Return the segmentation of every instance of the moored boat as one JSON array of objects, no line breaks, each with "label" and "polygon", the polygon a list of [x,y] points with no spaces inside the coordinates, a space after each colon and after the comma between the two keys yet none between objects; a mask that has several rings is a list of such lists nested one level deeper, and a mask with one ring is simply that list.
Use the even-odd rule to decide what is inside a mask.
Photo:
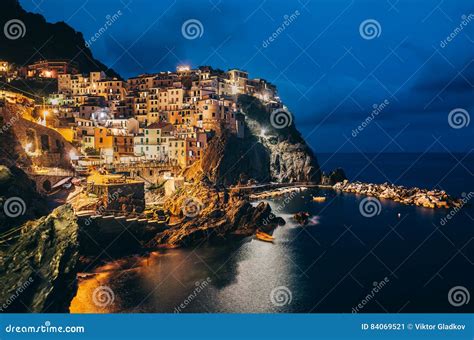
[{"label": "moored boat", "polygon": [[268,234],[261,231],[257,231],[256,234],[256,238],[262,241],[269,242],[273,242],[275,238],[272,236]]}]

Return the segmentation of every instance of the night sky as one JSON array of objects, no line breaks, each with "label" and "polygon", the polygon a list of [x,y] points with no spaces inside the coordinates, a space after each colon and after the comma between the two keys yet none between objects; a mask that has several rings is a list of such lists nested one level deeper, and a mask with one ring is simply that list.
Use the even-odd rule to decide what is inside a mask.
[{"label": "night sky", "polygon": [[[146,73],[175,69],[177,65],[187,63],[193,66],[208,65],[226,70],[233,67],[247,70],[251,77],[266,79],[278,86],[280,96],[292,112],[298,128],[317,152],[437,152],[472,152],[474,123],[467,124],[474,112],[474,3],[470,0],[443,1],[433,0],[293,0],[269,0],[265,1],[245,0],[159,0],[20,0],[26,10],[42,14],[51,22],[64,21],[83,34],[87,41],[106,23],[106,16],[121,12],[116,21],[91,46],[94,56],[125,77]],[[202,35],[188,40],[182,33],[182,24],[192,18],[202,23]],[[367,126],[356,133],[352,132],[370,115],[374,104],[388,103]],[[375,26],[367,26],[367,32],[359,29],[365,20],[375,20]],[[285,15],[292,16],[285,25]],[[283,24],[285,30],[276,33]],[[451,35],[451,41],[443,41]],[[273,35],[273,41],[267,41]]]}]

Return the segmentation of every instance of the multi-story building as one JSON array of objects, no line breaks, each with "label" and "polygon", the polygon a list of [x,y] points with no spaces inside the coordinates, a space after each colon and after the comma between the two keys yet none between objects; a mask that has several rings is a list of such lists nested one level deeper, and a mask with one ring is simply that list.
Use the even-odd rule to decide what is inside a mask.
[{"label": "multi-story building", "polygon": [[135,136],[134,141],[134,153],[138,156],[144,156],[146,160],[155,160],[164,162],[169,160],[169,151],[168,147],[170,138],[171,140],[174,136],[174,128],[171,124],[163,122],[156,122],[146,127],[143,134]]},{"label": "multi-story building", "polygon": [[169,159],[171,163],[178,165],[183,168],[187,166],[186,155],[186,141],[181,139],[174,138],[170,138],[168,143]]},{"label": "multi-story building", "polygon": [[103,72],[92,72],[87,75],[77,74],[58,74],[58,94],[51,106],[65,113],[64,119],[68,121],[73,119],[74,139],[81,143],[82,149],[93,148],[108,162],[130,160],[139,160],[168,162],[185,167],[202,158],[210,138],[217,129],[225,128],[240,138],[244,138],[245,116],[237,105],[237,96],[243,94],[251,95],[260,99],[269,111],[281,105],[274,86],[262,79],[249,79],[247,71],[233,69],[226,72],[205,66],[195,69],[180,65],[175,72],[165,72],[141,75],[129,79],[125,82],[117,79],[107,79]]},{"label": "multi-story building", "polygon": [[27,77],[53,78],[58,78],[59,75],[74,74],[78,72],[78,67],[77,63],[69,60],[53,60],[40,60],[31,64],[27,66]]}]

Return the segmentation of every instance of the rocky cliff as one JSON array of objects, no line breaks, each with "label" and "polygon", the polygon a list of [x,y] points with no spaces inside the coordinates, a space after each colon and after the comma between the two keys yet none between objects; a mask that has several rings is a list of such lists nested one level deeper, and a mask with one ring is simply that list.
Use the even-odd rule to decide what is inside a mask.
[{"label": "rocky cliff", "polygon": [[[9,38],[6,34],[0,34],[0,60],[5,60],[20,65],[28,64],[39,59],[67,59],[74,60],[78,65],[81,72],[87,72],[100,70],[104,71],[110,76],[114,76],[118,77],[118,74],[94,58],[89,48],[87,48],[82,33],[76,31],[67,24],[63,22],[53,23],[55,24],[48,23],[42,15],[26,12],[20,5],[18,0],[2,0],[0,15],[0,25],[11,35],[19,38],[13,39]],[[17,20],[16,25],[10,20]]]},{"label": "rocky cliff", "polygon": [[35,189],[35,185],[22,170],[14,166],[8,167],[0,164],[0,233],[4,233],[10,229],[30,219],[34,219],[47,214],[48,208],[44,198],[39,195]]},{"label": "rocky cliff", "polygon": [[[212,182],[208,177],[208,173],[204,171],[201,162],[196,162],[183,173],[187,183],[165,200],[163,208],[171,215],[174,222],[169,229],[158,235],[148,246],[154,247],[162,245],[174,247],[195,245],[206,241],[217,242],[235,239],[253,235],[259,229],[266,232],[270,232],[279,224],[284,224],[284,219],[271,217],[271,207],[266,203],[261,203],[256,206],[251,205],[248,198],[229,191],[223,186]],[[271,219],[271,223],[265,223]]]},{"label": "rocky cliff", "polygon": [[188,246],[205,241],[226,240],[236,237],[252,236],[258,229],[270,233],[278,224],[285,224],[283,220],[272,215],[270,206],[264,202],[254,206],[250,203],[248,197],[233,192],[226,189],[231,185],[239,183],[244,184],[255,181],[263,183],[274,182],[321,182],[321,175],[316,158],[297,130],[292,122],[283,128],[272,123],[272,112],[267,109],[259,99],[249,96],[239,96],[238,103],[245,116],[245,127],[244,138],[240,138],[222,127],[217,128],[201,160],[195,163],[184,171],[183,174],[186,184],[165,200],[164,208],[177,220],[175,225],[155,238],[151,245]]},{"label": "rocky cliff", "polygon": [[259,182],[320,182],[321,174],[316,157],[311,149],[300,135],[292,121],[291,113],[285,112],[290,118],[286,125],[278,125],[270,110],[257,98],[241,94],[238,99],[238,104],[241,108],[245,117],[245,125],[244,138],[239,138],[226,132],[218,133],[210,143],[202,162],[203,170],[214,183],[232,184],[239,183],[245,183],[249,180],[255,180]]},{"label": "rocky cliff", "polygon": [[0,291],[1,311],[12,312],[67,312],[69,303],[76,291],[76,277],[79,254],[78,237],[79,233],[76,218],[70,206],[66,205],[56,209],[48,216],[24,224],[14,245],[8,248],[0,247]]}]

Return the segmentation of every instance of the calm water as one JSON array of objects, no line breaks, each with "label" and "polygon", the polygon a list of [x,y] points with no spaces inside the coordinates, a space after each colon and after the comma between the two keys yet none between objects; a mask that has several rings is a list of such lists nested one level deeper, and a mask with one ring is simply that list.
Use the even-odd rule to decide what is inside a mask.
[{"label": "calm water", "polygon": [[[285,205],[282,216],[289,222],[273,232],[276,239],[273,245],[250,238],[232,246],[202,247],[186,250],[174,250],[113,262],[97,270],[98,274],[91,278],[81,280],[78,293],[71,305],[71,312],[221,312],[345,312],[350,313],[369,293],[373,295],[359,310],[363,312],[474,312],[474,302],[455,308],[448,301],[448,292],[454,286],[464,286],[474,295],[473,263],[474,259],[474,210],[472,206],[466,207],[444,226],[439,225],[447,211],[405,206],[383,200],[380,214],[371,218],[363,217],[359,211],[359,203],[365,197],[349,194],[338,194],[334,191],[311,189],[295,196]],[[357,179],[378,182],[400,178],[398,184],[432,187],[437,186],[454,193],[474,191],[473,180],[474,163],[472,157],[465,159],[451,171],[450,164],[457,164],[448,154],[423,157],[410,168],[419,155],[382,155],[375,162],[376,169],[360,171],[365,165],[359,156],[338,156],[329,160],[329,155],[319,155],[319,161],[327,170],[342,165],[351,179],[359,172]],[[114,301],[106,305],[94,303],[93,292],[101,285],[109,286],[113,293]],[[290,215],[301,210],[309,211],[314,216],[310,225],[302,227],[292,223]],[[312,202],[312,195],[325,195],[328,199],[323,203]],[[274,206],[285,203],[283,197],[269,202]],[[272,301],[276,287],[283,294]],[[374,293],[373,288],[378,283],[379,290]],[[457,154],[459,161],[465,156]],[[379,283],[386,280],[382,288]]]}]

